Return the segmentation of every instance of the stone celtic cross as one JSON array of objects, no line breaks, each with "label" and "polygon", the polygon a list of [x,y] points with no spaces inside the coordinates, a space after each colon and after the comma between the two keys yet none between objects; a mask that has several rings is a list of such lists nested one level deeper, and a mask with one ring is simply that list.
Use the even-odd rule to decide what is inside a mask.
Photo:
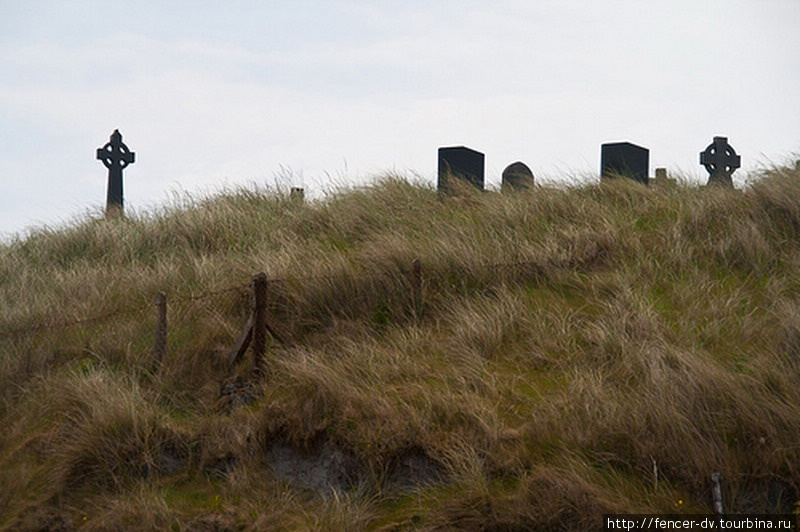
[{"label": "stone celtic cross", "polygon": [[109,169],[108,176],[108,181],[106,211],[106,215],[122,214],[123,208],[123,185],[122,172],[124,168],[135,162],[135,156],[122,141],[122,135],[116,129],[110,137],[110,141],[101,148],[97,148],[97,159],[102,161],[105,167]]},{"label": "stone celtic cross", "polygon": [[704,166],[709,173],[708,185],[720,185],[733,188],[733,184],[731,175],[735,170],[741,166],[741,158],[729,144],[726,137],[715,136],[712,143],[704,151],[700,153],[700,164]]}]

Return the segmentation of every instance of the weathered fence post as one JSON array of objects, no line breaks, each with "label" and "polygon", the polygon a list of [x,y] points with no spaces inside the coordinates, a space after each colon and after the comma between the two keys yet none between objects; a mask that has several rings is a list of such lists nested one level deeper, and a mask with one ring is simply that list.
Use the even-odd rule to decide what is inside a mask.
[{"label": "weathered fence post", "polygon": [[721,476],[717,471],[711,474],[712,485],[713,483],[712,490],[713,510],[718,517],[722,517],[723,513],[722,499],[721,484]]},{"label": "weathered fence post", "polygon": [[231,368],[238,362],[252,343],[254,354],[253,372],[257,375],[261,375],[263,371],[264,360],[266,348],[266,333],[268,332],[278,341],[285,345],[290,345],[292,341],[290,334],[279,323],[275,317],[270,315],[266,307],[267,291],[267,281],[266,274],[260,273],[253,277],[253,309],[244,328],[237,339],[227,358],[228,363]]},{"label": "weathered fence post", "polygon": [[157,315],[157,321],[155,342],[156,360],[156,364],[160,365],[165,357],[167,352],[167,295],[163,292],[159,292],[156,299]]},{"label": "weathered fence post", "polygon": [[422,311],[422,278],[421,263],[419,259],[415,259],[412,263],[412,282],[414,313],[414,317],[417,322],[421,319]]},{"label": "weathered fence post", "polygon": [[252,334],[253,344],[254,362],[253,371],[256,376],[262,376],[264,371],[266,340],[266,310],[267,288],[267,279],[266,274],[262,272],[256,275],[253,280],[254,298],[253,325],[253,330]]}]

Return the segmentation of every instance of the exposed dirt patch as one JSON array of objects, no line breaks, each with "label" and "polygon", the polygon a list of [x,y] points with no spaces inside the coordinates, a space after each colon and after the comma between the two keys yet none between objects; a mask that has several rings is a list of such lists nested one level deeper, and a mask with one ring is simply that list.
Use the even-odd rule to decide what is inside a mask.
[{"label": "exposed dirt patch", "polygon": [[266,460],[275,477],[297,487],[313,490],[322,494],[329,494],[333,491],[346,491],[354,488],[365,478],[366,467],[356,459],[353,453],[327,440],[319,440],[313,443],[306,449],[300,449],[292,446],[282,439],[277,439],[270,444],[266,452]]},{"label": "exposed dirt patch", "polygon": [[235,468],[239,460],[234,456],[230,455],[226,455],[209,461],[207,466],[204,468],[204,472],[209,476],[221,478],[227,477]]},{"label": "exposed dirt patch", "polygon": [[282,438],[277,438],[267,447],[266,461],[275,478],[286,482],[293,486],[314,491],[322,495],[355,489],[359,484],[371,479],[383,478],[383,487],[389,489],[410,490],[442,482],[447,480],[447,470],[443,464],[430,456],[425,450],[417,447],[408,448],[395,455],[381,465],[373,464],[383,471],[383,476],[372,470],[351,451],[325,438],[317,438],[304,448],[294,445]]},{"label": "exposed dirt patch", "polygon": [[50,506],[37,506],[24,511],[13,523],[8,530],[23,531],[40,531],[67,532],[74,529],[70,522],[68,515],[57,508]]},{"label": "exposed dirt patch", "polygon": [[185,530],[188,532],[232,532],[244,529],[244,527],[238,525],[235,515],[224,513],[212,513],[206,515],[198,516],[187,523]]},{"label": "exposed dirt patch", "polygon": [[444,466],[438,461],[430,457],[422,448],[410,448],[401,453],[389,462],[388,472],[386,480],[390,487],[395,487],[406,490],[438,483],[446,480],[447,472]]},{"label": "exposed dirt patch", "polygon": [[156,470],[163,475],[173,475],[186,468],[188,459],[186,453],[172,447],[165,447],[159,454],[156,461]]}]

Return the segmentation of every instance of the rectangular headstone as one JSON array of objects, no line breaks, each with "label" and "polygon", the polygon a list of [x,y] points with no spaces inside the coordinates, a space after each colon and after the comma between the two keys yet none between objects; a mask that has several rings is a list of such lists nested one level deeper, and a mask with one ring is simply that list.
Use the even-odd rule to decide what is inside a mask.
[{"label": "rectangular headstone", "polygon": [[649,162],[649,149],[626,142],[619,142],[617,143],[607,143],[601,145],[601,176],[606,177],[610,177],[613,175],[621,175],[635,180],[646,185],[648,184]]},{"label": "rectangular headstone", "polygon": [[443,147],[438,149],[438,180],[437,187],[439,191],[446,191],[448,183],[448,178],[453,177],[463,180],[471,184],[480,190],[484,190],[484,162],[485,158],[484,154],[463,146],[456,147]]}]

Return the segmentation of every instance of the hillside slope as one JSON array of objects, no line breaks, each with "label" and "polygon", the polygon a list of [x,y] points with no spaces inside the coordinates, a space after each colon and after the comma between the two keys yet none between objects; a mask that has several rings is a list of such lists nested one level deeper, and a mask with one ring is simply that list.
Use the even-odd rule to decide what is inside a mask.
[{"label": "hillside slope", "polygon": [[[433,189],[394,177],[311,204],[299,204],[276,192],[244,190],[174,205],[157,214],[116,220],[88,220],[59,231],[42,230],[0,248],[0,529],[137,529],[214,530],[594,529],[603,513],[710,512],[711,473],[721,472],[725,511],[793,512],[800,492],[800,173],[777,167],[742,191],[677,186],[646,188],[626,180],[560,190],[540,187],[523,194],[471,193],[441,201]],[[269,315],[291,335],[291,343],[269,342],[263,378],[252,380],[250,352],[232,370],[225,360],[251,313],[250,279],[258,272],[267,273]],[[161,290],[169,297],[169,352],[160,365],[154,363],[155,296]],[[416,297],[411,272],[414,259],[421,263],[422,292]]]}]

